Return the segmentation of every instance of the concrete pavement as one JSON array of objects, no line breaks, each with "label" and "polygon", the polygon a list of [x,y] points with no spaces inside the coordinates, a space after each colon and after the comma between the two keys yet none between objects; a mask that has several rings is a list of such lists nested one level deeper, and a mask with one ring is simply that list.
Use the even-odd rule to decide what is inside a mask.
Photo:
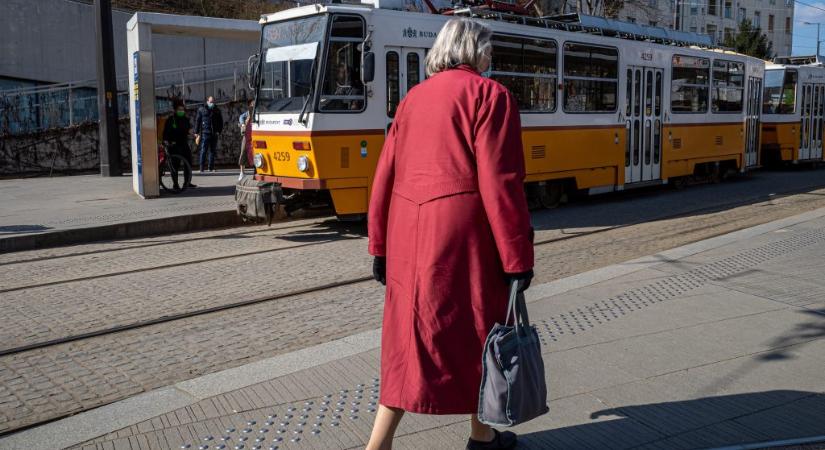
[{"label": "concrete pavement", "polygon": [[234,187],[238,174],[237,169],[211,173],[194,173],[193,182],[199,187],[177,194],[162,193],[159,199],[142,200],[132,191],[131,176],[107,178],[96,175],[45,177],[0,180],[0,252],[24,250],[99,240],[143,236],[234,225],[241,222],[235,213]]},{"label": "concrete pavement", "polygon": [[[521,448],[700,448],[803,438],[825,439],[825,281],[825,209],[821,209],[537,286],[527,292],[532,321],[540,331],[550,391],[550,414],[514,429],[521,434]],[[378,377],[379,329],[169,386],[1,439],[0,448],[178,448],[182,445],[235,448],[358,448],[367,440],[380,384]],[[398,432],[398,448],[463,448],[468,426],[465,417],[408,415]]]}]

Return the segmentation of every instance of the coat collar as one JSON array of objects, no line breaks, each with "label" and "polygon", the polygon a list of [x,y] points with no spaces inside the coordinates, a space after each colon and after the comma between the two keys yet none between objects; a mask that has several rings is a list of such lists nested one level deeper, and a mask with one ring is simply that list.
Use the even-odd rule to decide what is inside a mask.
[{"label": "coat collar", "polygon": [[478,71],[477,71],[471,66],[467,64],[462,64],[450,69],[451,70],[460,70],[471,73],[476,75],[480,75]]}]

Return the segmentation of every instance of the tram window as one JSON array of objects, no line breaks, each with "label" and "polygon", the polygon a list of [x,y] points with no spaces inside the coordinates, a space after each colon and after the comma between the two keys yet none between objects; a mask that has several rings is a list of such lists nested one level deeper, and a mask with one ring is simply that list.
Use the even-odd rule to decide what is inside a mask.
[{"label": "tram window", "polygon": [[394,50],[386,53],[386,74],[387,96],[387,117],[394,117],[400,102],[399,71],[399,55]]},{"label": "tram window", "polygon": [[717,113],[741,112],[743,108],[744,78],[744,64],[736,62],[719,60],[713,61],[712,83],[713,87],[712,92],[712,112]]},{"label": "tram window", "polygon": [[785,69],[787,70],[769,70],[765,71],[763,98],[763,113],[768,114],[793,114],[795,110],[796,87],[798,76],[795,70]]},{"label": "tram window", "polygon": [[676,113],[707,113],[710,72],[710,61],[705,58],[675,55],[672,60],[671,112]]},{"label": "tram window", "polygon": [[420,82],[420,72],[419,55],[416,53],[407,53],[407,92]]},{"label": "tram window", "polygon": [[264,25],[262,33],[262,55],[259,91],[256,103],[256,111],[260,113],[274,112],[283,113],[302,111],[313,94],[314,76],[318,71],[321,58],[317,57],[320,45],[325,39],[328,18],[324,15],[311,17]]},{"label": "tram window", "polygon": [[657,70],[656,76],[655,99],[655,108],[654,115],[659,116],[661,115],[662,93],[662,72]]},{"label": "tram window", "polygon": [[613,48],[574,43],[564,43],[564,111],[570,113],[616,112],[617,104],[618,76],[618,50]]},{"label": "tram window", "polygon": [[501,35],[494,34],[492,39],[493,53],[490,78],[499,82],[511,91],[519,106],[521,112],[553,112],[556,108],[557,52],[557,46],[554,41]]},{"label": "tram window", "polygon": [[626,89],[626,101],[625,116],[631,116],[632,91],[632,85],[630,81],[632,79],[633,73],[632,69],[627,69],[626,78],[627,76]]},{"label": "tram window", "polygon": [[361,82],[360,68],[361,54],[360,45],[364,37],[364,22],[359,16],[351,16],[337,15],[333,17],[327,54],[326,69],[320,102],[320,110],[327,112],[361,112],[365,106],[365,90]]}]

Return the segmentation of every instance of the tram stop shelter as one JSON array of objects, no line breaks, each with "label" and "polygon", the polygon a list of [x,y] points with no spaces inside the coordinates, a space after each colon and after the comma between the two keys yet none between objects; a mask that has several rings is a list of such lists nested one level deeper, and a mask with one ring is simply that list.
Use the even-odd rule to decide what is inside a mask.
[{"label": "tram stop shelter", "polygon": [[129,77],[129,98],[133,189],[142,199],[159,197],[159,166],[158,162],[155,87],[155,75],[152,42],[155,34],[258,42],[260,34],[260,26],[257,21],[138,12],[127,22],[127,42]]}]

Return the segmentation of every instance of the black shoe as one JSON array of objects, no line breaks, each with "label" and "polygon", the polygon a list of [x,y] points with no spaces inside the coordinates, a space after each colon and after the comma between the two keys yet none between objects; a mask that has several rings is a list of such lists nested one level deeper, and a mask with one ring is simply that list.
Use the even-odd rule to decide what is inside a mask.
[{"label": "black shoe", "polygon": [[188,188],[195,188],[198,186],[191,183],[190,183],[185,186]]},{"label": "black shoe", "polygon": [[515,433],[507,431],[501,432],[495,429],[493,429],[495,436],[492,441],[486,442],[469,439],[466,448],[468,450],[509,450],[515,448],[517,444],[517,437]]}]

